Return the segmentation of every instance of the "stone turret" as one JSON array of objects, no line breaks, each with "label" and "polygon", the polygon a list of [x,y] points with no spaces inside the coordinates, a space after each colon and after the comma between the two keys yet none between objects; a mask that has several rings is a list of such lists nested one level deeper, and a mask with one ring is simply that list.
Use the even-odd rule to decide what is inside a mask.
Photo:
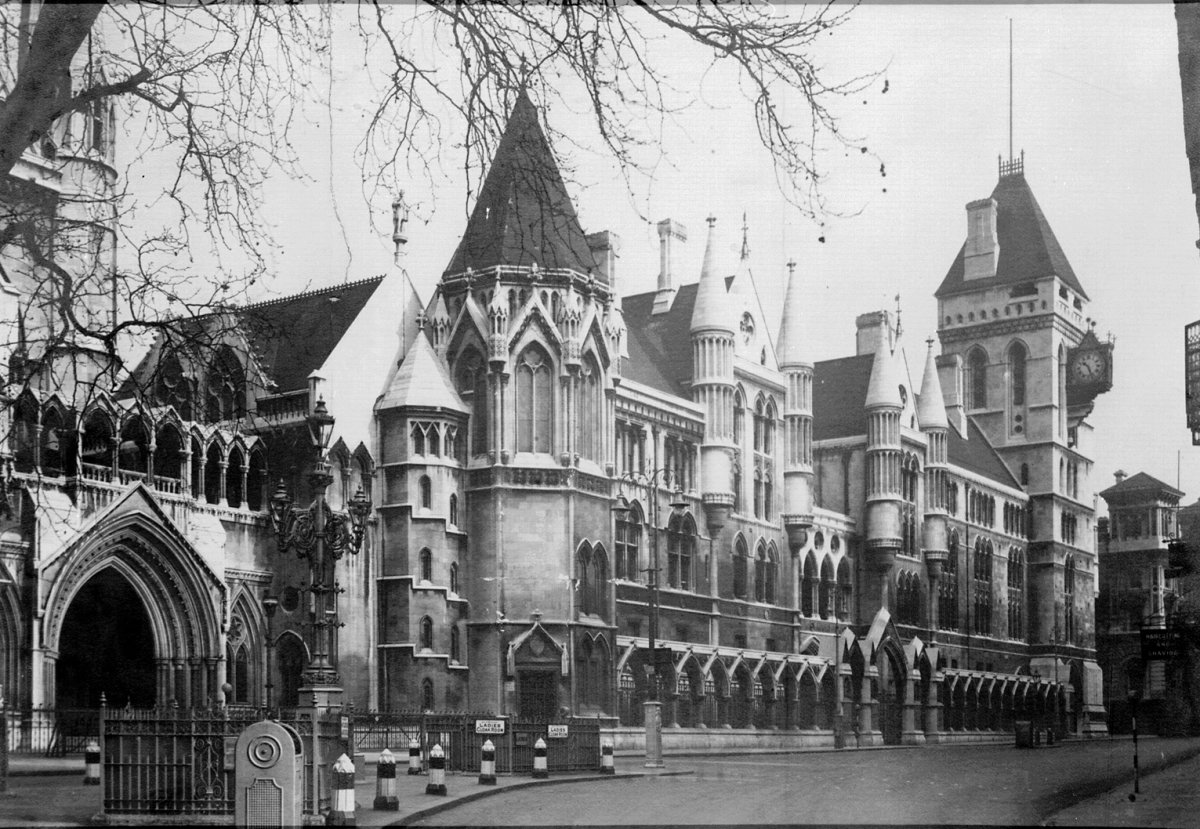
[{"label": "stone turret", "polygon": [[932,583],[936,584],[948,555],[948,527],[946,497],[948,453],[947,447],[949,424],[945,408],[932,338],[928,342],[928,349],[917,410],[918,423],[928,440],[925,481],[926,485],[926,508],[923,526],[922,544],[929,577]]},{"label": "stone turret", "polygon": [[798,552],[806,541],[808,528],[812,526],[813,455],[812,442],[813,415],[812,410],[813,365],[808,355],[801,321],[803,302],[799,278],[795,275],[795,261],[788,261],[789,273],[778,343],[779,366],[787,381],[784,410],[786,454],[784,469],[784,511],[782,517],[793,552]]},{"label": "stone turret", "polygon": [[717,272],[714,261],[715,218],[710,217],[705,253],[690,328],[693,350],[693,399],[705,410],[705,429],[701,452],[703,500],[710,533],[715,533],[724,526],[734,502],[732,487],[734,378],[733,371],[734,337],[735,328],[724,280]]},{"label": "stone turret", "polygon": [[[886,343],[881,343],[875,355],[865,403],[868,419],[866,454],[867,476],[866,530],[865,550],[867,563],[879,571],[889,570],[901,545],[901,452],[900,423],[903,401],[900,392],[901,375],[896,356]],[[881,594],[881,603],[887,604],[886,597]]]}]

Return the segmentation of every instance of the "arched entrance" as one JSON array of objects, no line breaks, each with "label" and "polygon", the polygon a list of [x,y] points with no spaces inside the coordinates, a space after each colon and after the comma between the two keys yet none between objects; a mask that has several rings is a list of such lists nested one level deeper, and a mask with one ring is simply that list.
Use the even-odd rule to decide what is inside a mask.
[{"label": "arched entrance", "polygon": [[302,682],[302,673],[307,662],[307,653],[304,645],[299,636],[289,631],[280,636],[276,646],[279,694],[277,705],[287,708],[299,706],[299,692]]},{"label": "arched entrance", "polygon": [[56,704],[58,708],[96,708],[103,693],[109,706],[152,707],[156,701],[155,642],[145,606],[128,580],[114,569],[106,568],[90,578],[73,597],[66,614],[60,636],[56,680]]},{"label": "arched entrance", "polygon": [[893,647],[884,647],[879,661],[879,725],[885,745],[900,745],[902,740],[903,712],[905,700],[905,675],[902,658]]}]

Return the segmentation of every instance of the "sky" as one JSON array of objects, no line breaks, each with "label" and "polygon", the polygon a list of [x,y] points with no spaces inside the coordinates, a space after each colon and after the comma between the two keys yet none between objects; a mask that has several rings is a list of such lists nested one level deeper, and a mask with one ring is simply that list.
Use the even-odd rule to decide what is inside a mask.
[{"label": "sky", "polygon": [[[1182,327],[1199,316],[1197,226],[1183,141],[1176,32],[1170,3],[1131,5],[862,5],[817,55],[829,70],[844,76],[879,71],[871,88],[834,106],[845,130],[871,149],[869,156],[835,150],[820,159],[828,171],[824,193],[836,213],[818,221],[805,217],[781,197],[737,86],[728,75],[689,72],[694,55],[683,50],[667,68],[698,102],[663,134],[662,159],[651,182],[632,194],[595,153],[566,158],[576,170],[570,190],[585,231],[614,230],[624,242],[617,275],[623,295],[654,289],[658,268],[657,220],[670,217],[688,227],[680,282],[698,279],[707,215],[717,216],[717,253],[732,274],[746,215],[753,271],[774,330],[788,262],[794,258],[808,297],[807,328],[814,360],[853,354],[855,316],[899,303],[911,362],[921,366],[925,338],[936,333],[936,290],[966,236],[966,203],[989,195],[997,180],[997,160],[1009,147],[1009,20],[1013,28],[1013,140],[1015,153],[1025,152],[1025,176],[1090,298],[1097,334],[1115,337],[1115,386],[1095,403],[1093,492],[1111,486],[1114,470],[1142,471],[1175,485],[1177,469],[1186,504],[1200,498],[1200,447],[1193,448],[1185,426]],[[267,288],[276,295],[394,272],[388,203],[367,204],[353,155],[368,98],[351,49],[331,51],[335,112],[298,129],[311,182],[273,180],[264,195],[281,247]],[[463,180],[450,168],[431,188],[415,176],[407,195],[417,205],[403,266],[426,300],[452,253],[467,220]],[[586,145],[588,124],[567,112],[550,110],[544,117]]]}]

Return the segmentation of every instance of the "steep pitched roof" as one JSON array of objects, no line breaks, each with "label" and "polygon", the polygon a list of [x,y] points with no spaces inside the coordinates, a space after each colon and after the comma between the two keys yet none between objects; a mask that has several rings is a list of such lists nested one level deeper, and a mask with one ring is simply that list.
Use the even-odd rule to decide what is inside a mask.
[{"label": "steep pitched roof", "polygon": [[309,374],[321,366],[382,282],[383,276],[372,278],[251,305],[237,312],[242,329],[271,379],[278,385],[276,391],[283,392],[306,388]]},{"label": "steep pitched roof", "polygon": [[[815,363],[813,395],[813,439],[817,441],[867,435],[867,420],[865,402],[874,363],[874,354],[865,354]],[[964,439],[953,426],[949,427],[947,453],[951,465],[974,472],[1004,485],[1020,489],[1019,484],[979,427],[968,420],[969,439]]]},{"label": "steep pitched roof", "polygon": [[917,414],[919,424],[922,429],[948,429],[948,420],[945,410],[944,398],[936,365],[936,361],[931,344],[928,348],[920,395],[918,395]]},{"label": "steep pitched roof", "polygon": [[1185,494],[1176,488],[1143,472],[1139,472],[1124,479],[1098,494],[1107,499],[1116,495],[1127,495],[1141,491],[1158,491],[1174,497],[1181,497]]},{"label": "steep pitched roof", "polygon": [[955,426],[951,425],[948,433],[947,452],[949,463],[953,466],[973,472],[996,482],[1015,489],[1022,489],[1018,481],[990,443],[986,435],[976,424],[973,419],[967,418],[968,440],[962,437]]},{"label": "steep pitched roof", "polygon": [[702,266],[691,317],[689,331],[701,331],[717,329],[733,333],[736,324],[728,290],[729,280],[718,275],[714,261],[714,227],[710,219]]},{"label": "steep pitched roof", "polygon": [[409,351],[401,362],[387,389],[377,402],[375,409],[410,407],[437,408],[465,414],[466,408],[456,392],[446,367],[436,354],[427,337],[419,331]]},{"label": "steep pitched roof", "polygon": [[999,252],[996,276],[968,281],[964,279],[965,242],[935,294],[937,298],[1002,285],[1017,285],[1054,274],[1083,297],[1087,296],[1022,173],[1001,177],[990,197],[997,201],[997,237]]},{"label": "steep pitched roof", "polygon": [[498,265],[530,266],[536,263],[540,268],[567,268],[601,277],[556,163],[538,121],[537,111],[525,92],[521,90],[461,240],[444,274],[461,273],[469,267],[477,270]]},{"label": "steep pitched roof", "polygon": [[669,312],[655,316],[652,312],[656,291],[625,297],[622,302],[622,309],[628,334],[629,357],[623,362],[622,372],[625,377],[666,393],[691,399],[688,384],[692,374],[692,349],[690,330],[698,284],[690,283],[679,286]]}]

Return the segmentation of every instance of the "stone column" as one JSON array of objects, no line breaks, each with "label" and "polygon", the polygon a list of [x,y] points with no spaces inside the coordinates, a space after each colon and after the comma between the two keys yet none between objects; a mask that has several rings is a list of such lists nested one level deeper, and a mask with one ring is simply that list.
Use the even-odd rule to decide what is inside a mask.
[{"label": "stone column", "polygon": [[920,718],[921,701],[917,698],[919,686],[914,675],[911,671],[905,682],[905,701],[903,706],[902,727],[902,742],[907,745],[922,745],[926,741],[923,731],[918,729],[917,725]]},{"label": "stone column", "polygon": [[928,687],[928,696],[926,700],[925,715],[924,719],[925,739],[927,743],[934,743],[941,742],[940,726],[941,704],[938,700],[938,690],[943,681],[932,677]]},{"label": "stone column", "polygon": [[180,493],[186,496],[192,496],[191,486],[192,474],[191,443],[190,436],[185,435],[182,439],[184,443],[184,447],[179,451],[180,459]]},{"label": "stone column", "polygon": [[219,462],[219,476],[218,487],[219,491],[218,500],[218,504],[223,507],[228,507],[227,492],[227,485],[228,459],[227,455],[223,455]]},{"label": "stone column", "polygon": [[874,700],[872,695],[871,678],[868,672],[864,670],[859,689],[858,732],[858,746],[867,746],[875,744],[873,728],[873,714]]}]

